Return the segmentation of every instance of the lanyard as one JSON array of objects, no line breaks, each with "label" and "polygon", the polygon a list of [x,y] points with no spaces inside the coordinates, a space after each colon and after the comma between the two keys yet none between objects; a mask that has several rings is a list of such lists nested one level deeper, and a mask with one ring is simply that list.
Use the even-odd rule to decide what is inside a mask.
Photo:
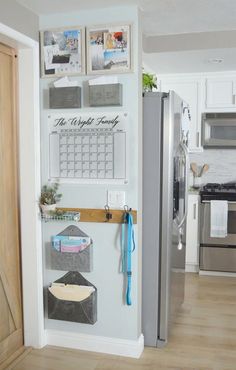
[{"label": "lanyard", "polygon": [[132,212],[125,212],[124,217],[124,222],[122,225],[122,232],[121,251],[122,257],[122,271],[123,273],[127,273],[127,282],[126,297],[126,301],[127,305],[131,305],[131,283],[132,269],[131,257],[132,253],[135,249],[134,233],[133,224],[133,217],[131,213]]}]

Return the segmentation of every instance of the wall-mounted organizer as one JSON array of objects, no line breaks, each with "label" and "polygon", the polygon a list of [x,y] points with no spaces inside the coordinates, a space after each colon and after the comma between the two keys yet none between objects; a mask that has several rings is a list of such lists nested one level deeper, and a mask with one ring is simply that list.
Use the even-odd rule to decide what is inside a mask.
[{"label": "wall-mounted organizer", "polygon": [[[91,222],[102,223],[107,222],[112,223],[116,223],[120,224],[124,223],[124,213],[127,209],[128,210],[130,211],[133,217],[133,224],[137,224],[137,212],[136,210],[132,210],[128,208],[124,210],[111,209],[110,210],[108,206],[103,209],[99,209],[81,208],[56,208],[59,210],[67,212],[76,212],[80,213],[80,222]],[[110,216],[107,215],[109,214]]]},{"label": "wall-mounted organizer", "polygon": [[76,221],[76,222],[80,220],[80,213],[78,212],[60,212],[62,213],[55,212],[52,212],[48,213],[41,213],[41,220],[46,221],[44,222],[55,221]]},{"label": "wall-mounted organizer", "polygon": [[77,86],[73,86],[69,87],[50,87],[49,90],[49,105],[50,109],[64,109],[77,108],[81,108],[81,87]]},{"label": "wall-mounted organizer", "polygon": [[70,225],[60,233],[53,237],[52,236],[51,251],[51,267],[53,270],[68,271],[75,271],[88,272],[92,271],[93,265],[93,243],[91,238],[79,228],[73,225]]},{"label": "wall-mounted organizer", "polygon": [[87,280],[78,272],[69,272],[61,278],[55,281],[48,289],[48,318],[51,319],[81,323],[90,324],[94,324],[97,320],[97,288]]},{"label": "wall-mounted organizer", "polygon": [[94,107],[103,106],[122,106],[122,84],[116,83],[114,84],[94,85],[90,85],[89,88],[89,105]]}]

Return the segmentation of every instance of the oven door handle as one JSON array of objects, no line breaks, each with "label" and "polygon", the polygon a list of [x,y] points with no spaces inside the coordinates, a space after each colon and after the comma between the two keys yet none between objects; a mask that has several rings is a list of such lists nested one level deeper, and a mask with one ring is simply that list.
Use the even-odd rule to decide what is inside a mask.
[{"label": "oven door handle", "polygon": [[[211,201],[209,200],[210,201],[202,200],[201,203],[206,203],[210,204]],[[228,204],[236,204],[236,201],[228,201]],[[219,199],[213,199],[216,200],[221,200]]]},{"label": "oven door handle", "polygon": [[182,141],[180,144],[180,146],[184,152],[185,162],[185,207],[184,205],[185,209],[184,214],[182,220],[178,223],[176,222],[178,229],[181,229],[187,217],[188,207],[188,179],[189,163],[189,159],[188,150],[186,146]]}]

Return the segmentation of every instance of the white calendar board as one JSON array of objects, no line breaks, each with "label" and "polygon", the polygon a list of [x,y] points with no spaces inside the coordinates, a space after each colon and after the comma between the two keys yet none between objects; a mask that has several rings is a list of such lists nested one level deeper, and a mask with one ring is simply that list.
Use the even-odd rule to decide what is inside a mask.
[{"label": "white calendar board", "polygon": [[71,182],[71,180],[85,182],[112,182],[120,180],[125,180],[127,175],[126,170],[126,153],[128,118],[127,113],[106,113],[93,113],[92,112],[79,114],[66,113],[64,114],[54,113],[48,116],[49,130],[49,175],[50,179],[58,179]]}]

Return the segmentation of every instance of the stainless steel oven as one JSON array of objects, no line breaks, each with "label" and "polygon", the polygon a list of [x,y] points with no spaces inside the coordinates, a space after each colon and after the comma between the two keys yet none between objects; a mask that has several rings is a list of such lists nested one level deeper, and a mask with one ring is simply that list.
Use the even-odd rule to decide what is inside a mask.
[{"label": "stainless steel oven", "polygon": [[220,147],[228,148],[232,147],[236,147],[236,113],[229,113],[204,113],[202,116],[202,143],[203,147],[209,148]]},{"label": "stainless steel oven", "polygon": [[[200,262],[200,270],[217,271],[232,272],[236,272],[236,201],[228,200],[228,214],[227,236],[223,238],[212,237],[210,236],[211,222],[211,208],[210,199],[208,200],[204,199],[204,195],[201,196],[200,215]],[[226,194],[223,198],[218,195],[212,193],[212,198],[217,199],[227,200],[226,197],[230,198],[232,197]]]}]

